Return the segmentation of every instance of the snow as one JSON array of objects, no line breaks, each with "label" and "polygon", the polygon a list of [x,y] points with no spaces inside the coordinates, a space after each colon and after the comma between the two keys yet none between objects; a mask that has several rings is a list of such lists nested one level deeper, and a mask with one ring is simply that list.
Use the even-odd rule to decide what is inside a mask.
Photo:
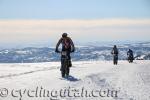
[{"label": "snow", "polygon": [[[129,63],[126,61],[119,61],[119,64],[117,66],[112,64],[112,61],[83,61],[73,62],[73,67],[71,67],[70,78],[66,79],[61,78],[60,71],[60,62],[33,63],[9,63],[11,64],[1,63],[0,66],[0,100],[53,100],[51,99],[58,100],[150,100],[150,61],[142,60],[138,61],[134,61],[133,63]],[[69,97],[67,96],[63,98],[58,94],[61,89],[65,90],[66,89],[71,90],[71,94],[75,92],[75,89],[78,90],[78,96],[81,96],[79,97]],[[51,91],[49,92],[56,90],[58,95],[56,97],[48,96],[44,97],[43,93],[44,90]],[[94,92],[94,96],[98,96],[99,97],[94,97],[91,95],[91,91],[99,91],[97,90],[101,90],[101,96],[99,96],[98,92]],[[35,92],[36,90],[38,93],[37,95]],[[79,94],[83,92],[82,96]],[[34,97],[28,97],[32,95]],[[86,93],[86,91],[88,95],[89,94],[87,97]],[[38,95],[41,93],[43,95]],[[91,97],[88,96],[90,95]]]},{"label": "snow", "polygon": [[28,54],[32,54],[32,52],[28,50],[27,51],[23,51],[19,50],[14,52],[18,53],[16,54],[24,54],[24,55]]}]

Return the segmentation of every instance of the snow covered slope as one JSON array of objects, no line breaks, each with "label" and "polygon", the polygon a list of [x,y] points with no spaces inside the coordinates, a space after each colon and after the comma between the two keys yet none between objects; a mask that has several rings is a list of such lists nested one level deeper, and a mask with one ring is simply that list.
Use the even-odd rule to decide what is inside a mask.
[{"label": "snow covered slope", "polygon": [[29,63],[23,64],[19,63],[15,64],[0,64],[0,100],[150,100],[150,61],[136,61],[131,64],[125,61],[120,61],[118,66],[113,65],[111,61],[88,61],[84,62],[74,62],[71,71],[70,77],[67,79],[62,79],[60,73],[59,68],[60,64],[59,62],[37,63]]}]

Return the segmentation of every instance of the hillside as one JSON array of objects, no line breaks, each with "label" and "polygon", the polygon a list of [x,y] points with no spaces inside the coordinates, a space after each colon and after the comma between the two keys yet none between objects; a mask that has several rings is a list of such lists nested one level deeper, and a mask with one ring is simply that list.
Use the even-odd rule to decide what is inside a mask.
[{"label": "hillside", "polygon": [[[25,47],[27,48],[17,49],[4,49],[0,50],[0,63],[29,63],[44,62],[59,61],[60,59],[60,55],[55,53],[55,48],[51,48],[45,47],[41,48],[29,47]],[[83,46],[77,46],[76,48],[76,52],[72,54],[72,59],[75,61],[79,61],[102,60],[112,60],[112,56],[111,53],[110,53],[114,44],[112,43],[99,43],[95,44],[97,43],[90,44]],[[133,50],[135,59],[144,60],[150,60],[150,42],[142,42],[138,43],[123,43],[117,44],[119,51],[119,59],[122,60],[126,60],[127,58],[127,53],[128,49],[132,49]]]}]

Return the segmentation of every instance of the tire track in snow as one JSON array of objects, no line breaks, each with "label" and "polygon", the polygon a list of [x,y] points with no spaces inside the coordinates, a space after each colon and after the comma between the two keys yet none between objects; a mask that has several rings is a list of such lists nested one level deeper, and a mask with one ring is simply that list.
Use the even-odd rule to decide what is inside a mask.
[{"label": "tire track in snow", "polygon": [[25,75],[31,74],[34,73],[43,71],[47,71],[57,69],[60,67],[49,67],[51,68],[46,68],[35,70],[24,72],[16,74],[12,74],[0,76],[0,78],[2,78],[15,77]]}]

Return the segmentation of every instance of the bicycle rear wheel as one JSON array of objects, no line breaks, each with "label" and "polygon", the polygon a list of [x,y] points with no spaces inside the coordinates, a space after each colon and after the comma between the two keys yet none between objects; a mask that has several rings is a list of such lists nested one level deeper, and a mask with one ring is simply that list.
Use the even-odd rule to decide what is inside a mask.
[{"label": "bicycle rear wheel", "polygon": [[61,67],[62,70],[61,71],[62,77],[69,76],[70,69],[68,65],[69,63],[68,59],[62,59],[62,69]]}]

